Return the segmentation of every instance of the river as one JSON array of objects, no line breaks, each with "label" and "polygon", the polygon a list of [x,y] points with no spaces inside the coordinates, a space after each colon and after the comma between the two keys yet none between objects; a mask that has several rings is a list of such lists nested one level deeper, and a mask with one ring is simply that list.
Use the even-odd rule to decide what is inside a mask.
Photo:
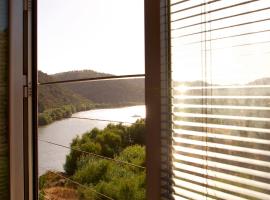
[{"label": "river", "polygon": [[96,127],[101,129],[111,122],[105,121],[94,120],[84,119],[77,119],[80,118],[85,118],[107,120],[126,122],[132,123],[141,118],[145,118],[145,106],[130,106],[132,107],[127,107],[107,109],[100,109],[81,112],[76,113],[71,116],[74,118],[69,118],[58,121],[55,122],[46,126],[43,126],[38,129],[39,133],[38,134],[39,139],[38,146],[38,150],[39,172],[40,175],[49,170],[63,171],[63,165],[65,162],[66,156],[69,152],[69,149],[51,144],[45,142],[43,141],[47,141],[55,143],[61,145],[69,147],[72,139],[79,135],[79,136],[88,131]]}]

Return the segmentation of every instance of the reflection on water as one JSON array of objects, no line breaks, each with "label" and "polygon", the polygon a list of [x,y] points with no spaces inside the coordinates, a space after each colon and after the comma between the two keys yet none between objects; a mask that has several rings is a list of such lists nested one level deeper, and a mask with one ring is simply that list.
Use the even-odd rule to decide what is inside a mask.
[{"label": "reflection on water", "polygon": [[[102,129],[110,122],[104,121],[90,120],[84,119],[70,118],[59,121],[57,121],[49,125],[39,128],[39,140],[44,140],[67,146],[70,146],[71,141],[78,135],[81,135],[86,132],[96,127]],[[73,114],[72,117],[85,118],[106,120],[119,121],[131,123],[135,122],[138,118],[145,118],[145,106],[132,106],[132,107],[92,110]],[[69,153],[69,149],[48,144],[43,142],[39,142],[39,167],[39,174],[42,174],[48,169],[52,170],[63,171],[63,165],[65,161],[65,156]]]}]

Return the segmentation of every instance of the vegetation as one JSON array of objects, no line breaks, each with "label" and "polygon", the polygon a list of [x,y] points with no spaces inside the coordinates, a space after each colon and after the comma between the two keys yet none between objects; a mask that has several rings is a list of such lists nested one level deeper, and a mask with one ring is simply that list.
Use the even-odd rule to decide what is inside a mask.
[{"label": "vegetation", "polygon": [[[59,108],[66,105],[73,105],[77,107],[78,105],[83,104],[93,104],[90,100],[80,95],[73,92],[68,89],[63,85],[57,84],[58,85],[54,84],[55,85],[48,85],[40,86],[38,92],[38,109],[39,113],[42,113],[48,110],[52,109]],[[42,72],[38,73],[39,82],[43,83],[46,82],[54,81],[54,79],[50,76]]]},{"label": "vegetation", "polygon": [[[95,108],[102,108],[137,105],[144,103],[144,85],[143,80],[138,80],[134,79],[132,80],[120,80],[98,83],[84,83],[76,84],[78,83],[60,84],[44,85],[39,87],[38,96],[39,125],[46,125],[54,121],[71,116],[75,112],[83,111]],[[50,75],[39,71],[38,76],[40,83],[63,80],[97,77],[108,76],[113,76],[110,74],[106,74],[88,70],[83,70],[81,71],[74,71]]]},{"label": "vegetation", "polygon": [[[65,173],[48,172],[44,175],[40,177],[40,191],[47,194],[51,194],[51,191],[61,194],[61,191],[68,191],[74,200],[81,199],[89,200],[104,199],[97,193],[101,193],[110,197],[116,200],[125,200],[129,199],[136,200],[145,200],[145,146],[145,127],[144,120],[138,120],[136,123],[130,126],[126,126],[121,124],[110,124],[102,130],[96,128],[86,133],[80,137],[76,137],[71,144],[71,151],[67,156],[65,166],[64,164]],[[65,176],[85,186],[85,187],[76,185],[62,178]],[[117,162],[99,157],[94,156],[88,153],[93,153],[119,161],[123,161],[123,162]],[[124,161],[135,165],[130,165],[123,163]],[[61,176],[56,174],[59,173]]]},{"label": "vegetation", "polygon": [[[133,104],[133,105],[144,104],[144,79],[128,79],[124,80],[116,80],[96,82],[90,82],[74,83],[66,84],[65,87],[71,91],[88,99],[96,104],[102,104],[115,105],[124,104],[128,105]],[[109,76],[113,76],[112,74],[108,74],[96,72],[91,70],[83,70],[79,71],[73,71],[55,74],[50,77],[56,80],[65,80],[87,78],[92,78]]]},{"label": "vegetation", "polygon": [[75,138],[71,144],[71,148],[73,149],[67,157],[66,162],[64,167],[67,174],[72,176],[78,168],[78,162],[83,155],[83,153],[76,150],[79,149],[83,151],[95,153],[104,156],[112,158],[116,155],[119,155],[121,151],[123,151],[126,147],[134,145],[144,145],[145,129],[144,120],[138,120],[136,123],[130,126],[127,126],[120,124],[115,125],[113,124],[106,125],[108,126],[102,130],[96,128],[89,132],[84,134],[81,138],[79,137]]},{"label": "vegetation", "polygon": [[89,103],[80,103],[82,104],[72,105],[64,105],[57,108],[48,109],[43,112],[38,114],[38,124],[41,125],[46,125],[51,123],[54,121],[59,120],[65,118],[71,117],[72,114],[76,112],[88,110],[92,109],[94,106],[93,104]]}]

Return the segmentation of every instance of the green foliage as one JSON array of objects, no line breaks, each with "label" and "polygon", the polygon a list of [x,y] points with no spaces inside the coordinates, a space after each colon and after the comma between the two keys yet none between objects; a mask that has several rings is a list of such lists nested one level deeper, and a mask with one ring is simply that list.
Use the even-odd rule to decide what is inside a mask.
[{"label": "green foliage", "polygon": [[[145,190],[146,186],[145,177],[145,148],[143,143],[140,142],[144,141],[142,136],[145,132],[144,120],[138,120],[136,123],[130,126],[126,126],[121,124],[110,124],[102,130],[95,128],[80,137],[78,136],[74,138],[71,144],[71,150],[69,154],[66,158],[66,162],[64,166],[65,173],[57,172],[47,172],[39,178],[39,189],[40,193],[52,191],[63,194],[63,192],[71,191],[74,196],[75,193],[80,196],[80,199],[89,200],[107,199],[98,193],[100,193],[110,197],[116,200],[125,200],[129,199],[136,200],[145,200]],[[71,181],[66,180],[63,176],[65,176],[72,180],[82,184],[80,185],[75,184]],[[97,154],[98,156],[90,155],[93,154]],[[110,157],[108,158],[103,158],[103,156]],[[40,196],[41,200],[43,197],[41,194]],[[131,135],[127,137],[128,133]]]},{"label": "green foliage", "polygon": [[[119,80],[99,82],[83,82],[79,84],[77,83],[72,83],[65,85],[65,89],[66,88],[75,93],[88,99],[96,104],[107,104],[114,105],[114,107],[125,104],[126,105],[136,105],[144,103],[144,79],[128,79],[126,80]],[[112,74],[108,74],[97,72],[90,70],[82,70],[78,71],[70,71],[56,74],[49,76],[55,80],[66,80],[75,79],[92,78],[108,76],[112,76]]]},{"label": "green foliage", "polygon": [[130,136],[131,140],[131,143],[134,144],[145,144],[145,126],[144,119],[141,119],[137,121],[138,122],[132,125],[132,126],[128,128],[128,134],[126,135]]},{"label": "green foliage", "polygon": [[[137,167],[117,163],[104,160],[89,158],[83,158],[83,163],[78,169],[73,177],[74,180],[89,186],[90,189],[80,188],[81,195],[83,196],[83,199],[95,200],[101,198],[92,190],[97,191],[110,197],[114,199],[121,200],[131,199],[134,200],[145,200],[145,170]],[[119,157],[115,157],[115,159],[120,159],[126,162],[130,162],[134,164],[141,164],[141,167],[145,162],[145,148],[139,145],[136,145],[125,148],[120,154]]]},{"label": "green foliage", "polygon": [[[81,107],[86,107],[85,105],[89,104],[93,104],[90,100],[80,95],[75,93],[67,88],[63,85],[45,85],[47,86],[43,86],[39,87],[38,94],[38,111],[39,113],[43,113],[51,109],[56,109],[66,105],[71,105],[75,106],[79,110],[85,110],[85,108],[78,108]],[[46,82],[54,81],[53,77],[44,73],[40,71],[39,70],[38,75],[39,82],[43,83]],[[61,112],[60,110],[57,112]]]},{"label": "green foliage", "polygon": [[139,120],[131,126],[125,126],[121,124],[111,124],[107,125],[107,127],[102,130],[96,128],[91,131],[84,134],[81,138],[79,137],[75,138],[71,144],[71,149],[70,153],[66,158],[66,162],[64,166],[65,172],[69,175],[73,175],[78,167],[78,163],[79,159],[87,154],[75,150],[78,149],[88,152],[102,155],[108,157],[113,158],[114,156],[118,156],[121,151],[125,148],[129,146],[138,144],[139,145],[144,145],[145,129],[144,120]]},{"label": "green foliage", "polygon": [[[77,83],[63,84],[44,85],[39,87],[38,94],[38,112],[43,113],[48,110],[52,109],[59,108],[64,105],[74,105],[78,111],[89,110],[88,104],[95,105],[100,108],[109,107],[114,107],[126,105],[136,105],[144,103],[144,79],[131,79],[129,80],[118,80],[106,82]],[[96,77],[113,76],[110,74],[106,74],[97,72],[90,70],[83,70],[79,71],[73,71],[49,75],[40,71],[38,73],[38,78],[40,83],[55,81]],[[75,111],[71,112],[74,113]]]},{"label": "green foliage", "polygon": [[[122,178],[118,178],[114,177],[112,181],[108,182],[102,181],[97,185],[96,184],[95,188],[97,191],[110,197],[117,200],[125,200],[129,199],[136,200],[142,200],[146,199],[145,196],[145,189],[144,185],[145,175],[133,175],[133,176]],[[86,198],[87,199],[91,199],[86,197],[88,197],[89,190],[88,193],[83,194]],[[90,197],[94,199],[95,200],[98,199],[97,196],[93,197],[92,194]]]},{"label": "green foliage", "polygon": [[[60,119],[70,117],[73,113],[81,111],[89,110],[95,107],[101,108],[108,107],[112,107],[127,105],[135,105],[144,103],[144,81],[139,79],[135,79],[131,80],[119,80],[101,83],[85,83],[61,85],[56,84],[50,85],[44,85],[38,88],[38,99],[39,125],[46,125]],[[49,75],[40,71],[38,73],[39,82],[43,83],[53,81],[97,77],[101,77],[111,75],[88,70],[84,70],[80,71],[73,71]]]},{"label": "green foliage", "polygon": [[[121,124],[110,124],[102,130],[96,128],[78,138],[78,136],[72,141],[70,154],[66,158],[66,162],[64,166],[66,174],[76,181],[89,187],[79,187],[77,189],[83,199],[89,200],[104,199],[99,195],[95,191],[99,192],[117,200],[125,200],[129,199],[136,200],[145,200],[145,169],[122,163],[96,157],[83,152],[94,153],[103,156],[140,166],[145,166],[145,152],[144,141],[145,129],[144,120],[138,120],[136,123],[130,126],[126,126]],[[77,151],[79,149],[82,151]]]},{"label": "green foliage", "polygon": [[[68,175],[72,175],[76,171],[78,162],[79,161],[81,157],[85,156],[85,155],[82,151],[98,154],[100,154],[101,150],[101,148],[100,144],[89,140],[89,138],[86,138],[85,135],[81,141],[78,137],[74,139],[71,145],[72,149],[69,155],[67,155],[66,160],[66,162],[64,166],[65,171]],[[81,151],[77,151],[78,149],[81,150]]]},{"label": "green foliage", "polygon": [[79,170],[77,170],[73,177],[74,180],[80,183],[88,185],[96,185],[99,181],[103,179],[104,175],[105,176],[108,169],[109,164],[107,160],[97,160],[89,159],[88,161],[84,162],[84,163]]},{"label": "green foliage", "polygon": [[[124,149],[119,155],[116,159],[131,163],[137,165],[141,166],[145,166],[145,148],[138,145],[133,145],[135,146],[130,146]],[[130,167],[133,169],[137,169],[138,168]]]},{"label": "green foliage", "polygon": [[92,103],[81,103],[83,104],[73,105],[63,105],[57,108],[54,108],[46,110],[41,113],[38,114],[38,121],[39,125],[46,125],[58,120],[65,118],[71,117],[72,114],[76,112],[88,110],[93,108],[94,107]]},{"label": "green foliage", "polygon": [[121,136],[114,132],[109,130],[105,130],[103,133],[96,136],[95,140],[101,145],[102,149],[101,151],[102,155],[106,156],[107,157],[112,157],[119,152],[121,148],[122,140]]}]

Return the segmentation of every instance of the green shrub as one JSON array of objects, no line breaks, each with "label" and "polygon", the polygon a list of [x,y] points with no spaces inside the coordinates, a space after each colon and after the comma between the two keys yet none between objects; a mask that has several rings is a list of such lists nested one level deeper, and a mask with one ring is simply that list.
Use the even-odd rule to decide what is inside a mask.
[{"label": "green shrub", "polygon": [[78,136],[72,141],[70,154],[66,158],[66,162],[64,168],[66,173],[74,180],[89,187],[90,188],[80,187],[78,189],[82,199],[91,200],[95,200],[101,197],[94,192],[95,191],[99,192],[117,200],[125,200],[129,199],[136,200],[145,200],[145,169],[123,163],[100,158],[88,153],[92,153],[112,158],[113,159],[130,163],[141,166],[145,166],[145,156],[144,137],[145,131],[144,120],[139,120],[131,126],[125,126],[121,124],[109,124],[102,130],[95,128],[79,137]]},{"label": "green shrub", "polygon": [[[82,167],[77,170],[73,177],[77,181],[89,186],[89,189],[81,188],[79,190],[82,196],[82,199],[96,200],[100,199],[100,196],[96,194],[93,190],[106,195],[114,199],[119,200],[124,200],[128,199],[137,200],[145,200],[145,189],[146,185],[145,180],[145,169],[130,170],[135,167],[133,167],[126,165],[99,159],[89,158],[84,158],[82,163]],[[129,147],[124,150],[122,157],[123,161],[129,161],[131,156],[133,160],[139,160],[144,159],[140,162],[145,163],[145,157],[138,152],[144,151],[144,147],[135,146],[133,147]]]}]

